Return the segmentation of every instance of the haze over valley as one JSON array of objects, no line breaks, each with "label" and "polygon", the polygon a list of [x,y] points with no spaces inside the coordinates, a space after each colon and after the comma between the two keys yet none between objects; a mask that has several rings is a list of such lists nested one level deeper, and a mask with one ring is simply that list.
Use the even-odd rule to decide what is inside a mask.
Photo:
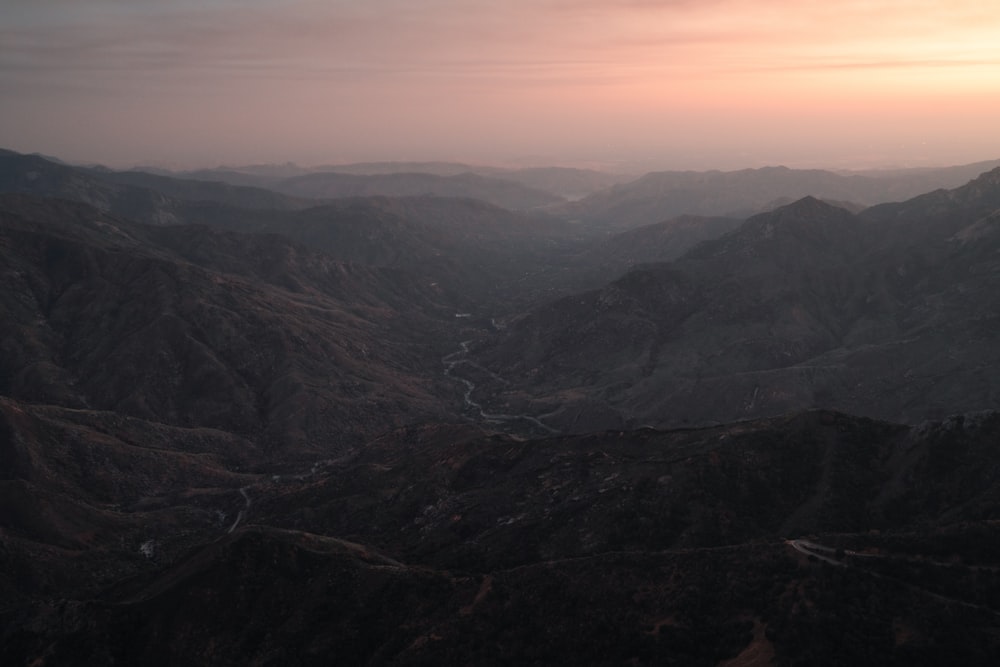
[{"label": "haze over valley", "polygon": [[[915,639],[865,646],[865,660],[907,659],[930,648],[984,659],[996,644],[996,553],[986,546],[997,506],[998,280],[1000,169],[992,164],[871,175],[782,168],[702,173],[659,172],[624,181],[595,172],[557,169],[450,175],[446,165],[365,165],[336,172],[254,168],[174,174],[87,168],[5,150],[0,156],[4,276],[3,377],[5,658],[47,655],[59,665],[133,659],[191,662],[237,662],[306,642],[316,660],[343,650],[363,662],[539,660],[637,659],[711,663],[762,651],[777,661],[851,659],[828,632],[886,632],[904,622]],[[816,619],[795,612],[797,602],[767,591],[794,583],[808,600],[832,586],[843,595],[823,601]],[[359,575],[368,581],[333,609],[307,610]],[[222,624],[207,620],[219,595],[250,614]],[[582,594],[583,587],[606,592],[569,616],[556,610]],[[883,610],[846,620],[861,590]],[[935,180],[943,187],[896,203],[892,196]],[[717,559],[709,576],[686,559],[699,552]],[[616,615],[583,643],[576,629]],[[924,570],[945,557],[953,564],[945,578]],[[544,641],[530,628],[543,621],[557,629]],[[356,627],[357,614],[372,605],[383,611]],[[726,640],[689,643],[708,628]],[[656,624],[664,617],[683,619],[667,634]],[[393,582],[367,580],[385,567]],[[654,590],[638,607],[623,601]],[[970,170],[988,169],[955,187]]]}]

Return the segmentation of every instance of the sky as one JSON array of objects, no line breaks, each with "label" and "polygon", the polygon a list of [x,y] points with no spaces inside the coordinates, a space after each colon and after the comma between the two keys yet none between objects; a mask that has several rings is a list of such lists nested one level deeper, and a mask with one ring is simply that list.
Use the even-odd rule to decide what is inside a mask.
[{"label": "sky", "polygon": [[384,160],[448,160],[507,165],[561,164],[624,170],[738,168],[772,165],[848,168],[951,165],[1000,158],[1000,2],[992,0],[345,0],[3,0],[0,4],[0,147],[119,167],[147,164],[178,168],[292,161],[304,165]]}]

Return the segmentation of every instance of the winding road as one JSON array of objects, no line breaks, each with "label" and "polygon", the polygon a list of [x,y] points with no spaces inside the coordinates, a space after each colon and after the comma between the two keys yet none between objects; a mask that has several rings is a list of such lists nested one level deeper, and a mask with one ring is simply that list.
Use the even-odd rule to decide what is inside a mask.
[{"label": "winding road", "polygon": [[466,358],[472,339],[460,342],[458,350],[442,358],[442,362],[444,366],[444,375],[463,384],[465,388],[463,399],[466,409],[471,409],[475,412],[485,421],[495,423],[526,421],[547,432],[557,434],[557,430],[543,423],[535,416],[524,414],[487,413],[482,405],[471,398],[476,386],[473,382],[465,378],[454,375],[453,371],[456,366],[463,364],[471,366],[504,384],[508,384],[502,377]]},{"label": "winding road", "polygon": [[786,543],[796,550],[808,556],[812,556],[820,560],[839,567],[843,567],[847,565],[840,560],[836,559],[836,550],[807,540],[795,539],[790,540],[786,540]]},{"label": "winding road", "polygon": [[[988,606],[941,594],[923,586],[897,577],[875,572],[851,562],[838,559],[847,556],[864,559],[887,558],[885,554],[877,554],[846,550],[840,551],[808,540],[798,539],[785,540],[786,544],[799,552],[838,567],[851,568],[865,572],[870,576],[894,581],[912,590],[918,591],[935,599],[945,602],[989,613],[995,616],[1000,616],[1000,612]],[[912,559],[924,564],[931,563],[941,566],[950,567],[951,563],[936,562],[920,558]]]},{"label": "winding road", "polygon": [[233,533],[245,517],[246,513],[249,509],[251,505],[251,499],[247,490],[249,486],[245,486],[238,489],[245,501],[244,508],[240,510],[234,522],[230,527],[227,532],[229,534]]}]

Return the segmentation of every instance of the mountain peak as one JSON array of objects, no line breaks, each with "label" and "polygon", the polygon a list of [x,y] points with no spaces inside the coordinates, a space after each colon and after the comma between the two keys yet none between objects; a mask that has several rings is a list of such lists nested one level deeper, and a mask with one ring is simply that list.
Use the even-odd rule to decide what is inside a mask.
[{"label": "mountain peak", "polygon": [[755,237],[769,238],[783,233],[799,234],[808,230],[810,234],[820,233],[824,235],[831,233],[839,234],[847,226],[854,222],[855,216],[845,209],[832,205],[813,196],[808,196],[769,212],[756,215],[748,219],[741,229]]},{"label": "mountain peak", "polygon": [[761,252],[770,253],[775,252],[787,258],[808,248],[825,252],[836,247],[853,247],[857,232],[857,217],[850,211],[830,204],[812,196],[807,196],[785,206],[750,217],[736,230],[714,241],[710,241],[693,250],[689,256],[702,258],[722,254],[737,254],[757,257]]},{"label": "mountain peak", "polygon": [[787,214],[834,214],[839,215],[847,210],[810,195],[808,195],[781,207],[771,213],[785,212]]}]

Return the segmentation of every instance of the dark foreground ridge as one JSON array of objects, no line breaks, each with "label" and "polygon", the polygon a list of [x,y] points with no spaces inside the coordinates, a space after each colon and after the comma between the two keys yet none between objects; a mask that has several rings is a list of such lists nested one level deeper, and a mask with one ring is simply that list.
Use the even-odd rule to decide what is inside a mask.
[{"label": "dark foreground ridge", "polygon": [[[198,494],[141,500],[129,508],[74,502],[88,511],[61,518],[37,509],[54,524],[8,530],[3,554],[8,598],[1,644],[4,663],[89,664],[328,664],[331,655],[352,664],[711,664],[763,654],[782,664],[938,664],[946,659],[985,665],[1000,647],[1000,555],[996,547],[1000,413],[977,413],[912,428],[815,410],[775,419],[680,431],[639,430],[524,441],[464,427],[425,426],[398,430],[347,455],[293,475],[218,477]],[[5,426],[12,442],[24,442],[23,414],[39,419],[37,407],[7,405]],[[156,521],[156,536],[145,541],[121,523]],[[80,558],[103,580],[68,589],[59,583],[82,581]],[[211,514],[247,512],[235,530]],[[50,509],[68,496],[37,494]]]}]

